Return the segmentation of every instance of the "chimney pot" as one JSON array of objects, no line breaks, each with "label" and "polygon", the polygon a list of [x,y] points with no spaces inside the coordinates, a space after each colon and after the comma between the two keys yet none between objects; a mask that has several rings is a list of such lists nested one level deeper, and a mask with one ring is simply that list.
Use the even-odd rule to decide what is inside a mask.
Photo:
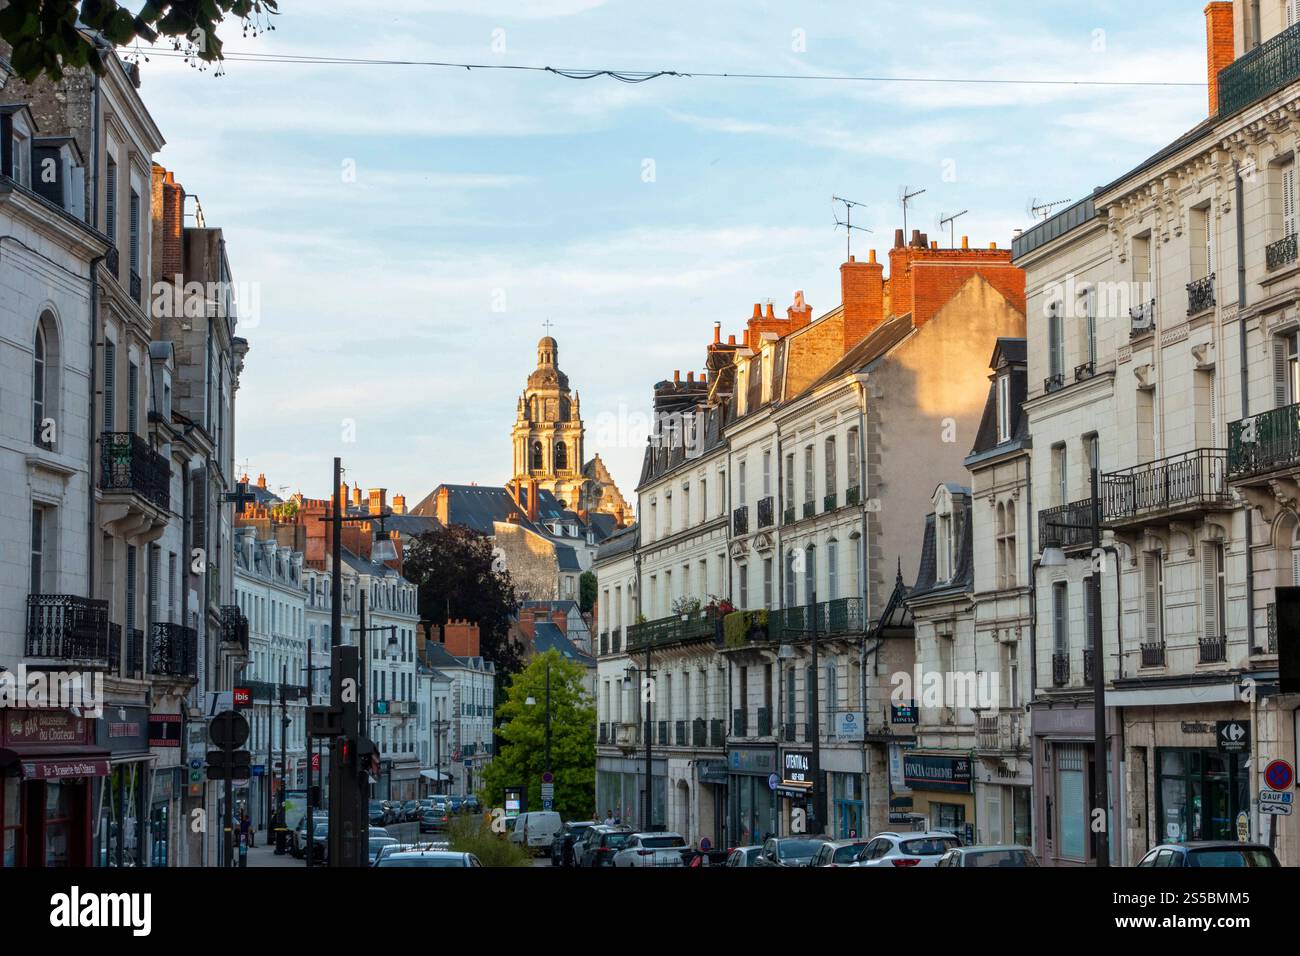
[{"label": "chimney pot", "polygon": [[872,248],[869,252],[869,263],[873,264],[876,263],[876,250]]},{"label": "chimney pot", "polygon": [[969,243],[968,236],[963,235],[961,239],[961,248],[964,250],[969,249]]},{"label": "chimney pot", "polygon": [[714,343],[716,344],[720,343],[720,336],[721,338],[720,328],[721,324],[720,321],[715,321],[714,326]]},{"label": "chimney pot", "polygon": [[997,248],[997,243],[995,242],[990,242],[989,247],[990,250],[996,250]]},{"label": "chimney pot", "polygon": [[735,335],[731,333],[728,337],[728,344],[733,346],[736,344]]},{"label": "chimney pot", "polygon": [[761,303],[755,303],[753,307],[753,311],[752,316],[753,319],[760,319],[762,314],[761,307]]},{"label": "chimney pot", "polygon": [[766,306],[765,316],[764,317],[768,319],[774,319],[774,307],[772,302],[768,302]]},{"label": "chimney pot", "polygon": [[938,247],[938,242],[937,240],[935,241],[931,241],[930,244],[930,248],[933,249],[937,249]]},{"label": "chimney pot", "polygon": [[900,248],[904,246],[903,229],[896,227],[894,237],[894,248]]}]

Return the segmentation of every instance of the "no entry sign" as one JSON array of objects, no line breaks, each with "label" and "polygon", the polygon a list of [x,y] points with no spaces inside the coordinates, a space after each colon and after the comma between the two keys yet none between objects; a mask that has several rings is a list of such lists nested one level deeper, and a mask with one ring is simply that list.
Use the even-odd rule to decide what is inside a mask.
[{"label": "no entry sign", "polygon": [[1265,782],[1270,789],[1277,791],[1289,790],[1294,782],[1294,771],[1290,763],[1284,760],[1278,759],[1270,762],[1265,768],[1264,775]]}]

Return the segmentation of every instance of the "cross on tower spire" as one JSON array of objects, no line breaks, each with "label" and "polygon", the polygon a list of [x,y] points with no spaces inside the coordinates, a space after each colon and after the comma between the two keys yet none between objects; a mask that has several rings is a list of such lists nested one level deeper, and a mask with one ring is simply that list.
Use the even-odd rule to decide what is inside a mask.
[{"label": "cross on tower spire", "polygon": [[547,335],[550,335],[550,330],[553,324],[548,318],[543,324],[546,331]]}]

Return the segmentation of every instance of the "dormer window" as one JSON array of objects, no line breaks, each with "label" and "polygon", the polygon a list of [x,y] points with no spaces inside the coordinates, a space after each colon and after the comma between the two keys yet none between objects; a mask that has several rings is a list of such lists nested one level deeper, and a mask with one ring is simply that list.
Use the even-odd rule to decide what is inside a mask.
[{"label": "dormer window", "polygon": [[1004,369],[997,377],[996,401],[997,405],[998,439],[999,443],[1008,441],[1011,436],[1011,420],[1010,373]]}]

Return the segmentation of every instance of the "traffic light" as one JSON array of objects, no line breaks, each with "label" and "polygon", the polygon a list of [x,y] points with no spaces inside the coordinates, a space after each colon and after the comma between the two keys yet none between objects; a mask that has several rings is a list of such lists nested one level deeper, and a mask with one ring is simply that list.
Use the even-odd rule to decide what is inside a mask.
[{"label": "traffic light", "polygon": [[207,775],[209,780],[243,780],[251,777],[251,754],[246,750],[239,750],[228,752],[231,760],[227,761],[227,750],[213,750],[207,752],[206,758],[207,766]]},{"label": "traffic light", "polygon": [[362,783],[367,784],[377,782],[380,775],[380,761],[378,748],[370,738],[363,736],[357,737],[355,770],[358,774]]}]

